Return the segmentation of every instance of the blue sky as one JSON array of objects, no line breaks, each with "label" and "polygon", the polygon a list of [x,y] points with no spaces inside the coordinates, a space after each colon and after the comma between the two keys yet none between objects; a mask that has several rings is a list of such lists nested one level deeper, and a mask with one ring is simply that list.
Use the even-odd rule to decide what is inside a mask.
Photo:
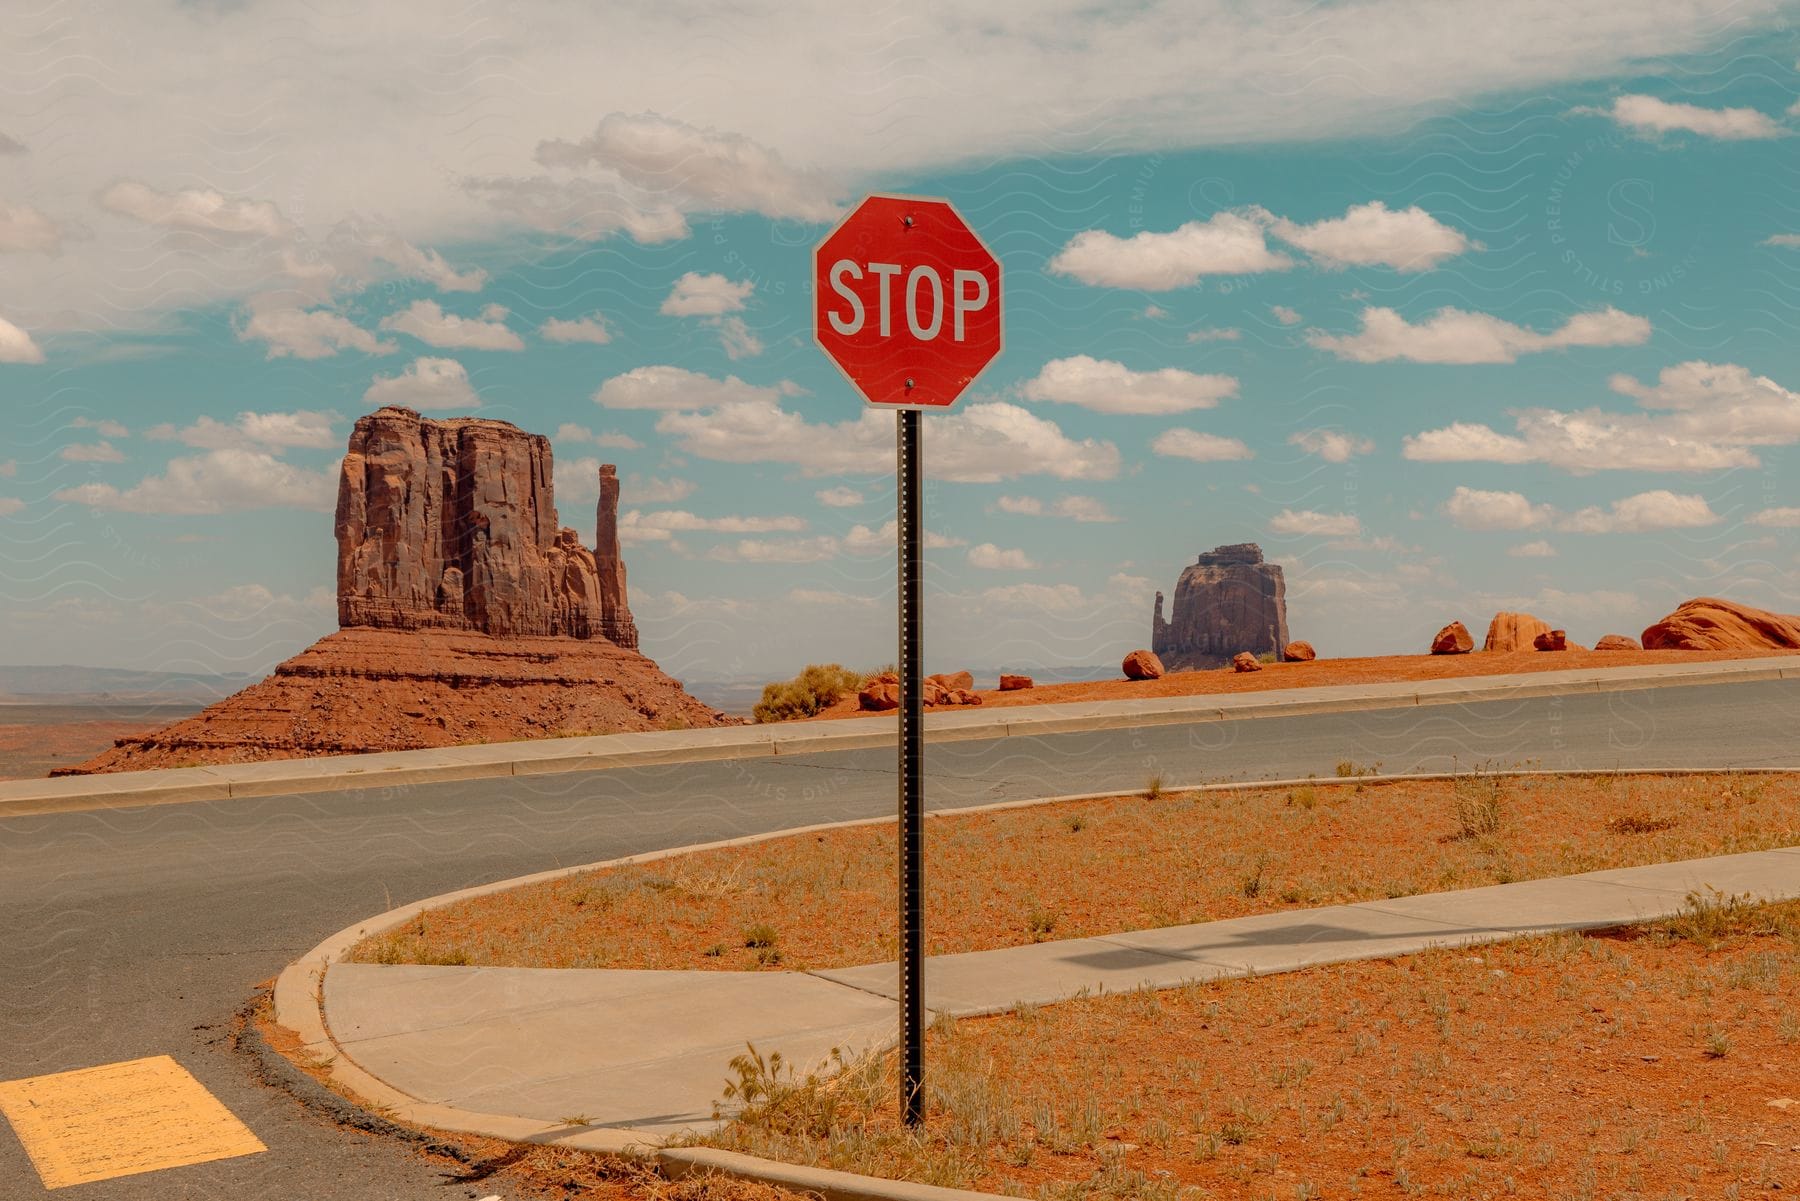
[{"label": "blue sky", "polygon": [[[1443,622],[1525,607],[1583,640],[1642,627],[1694,594],[1800,611],[1800,60],[1791,5],[1641,4],[1628,13],[1524,3],[1496,30],[1480,6],[1377,3],[1263,11],[1070,6],[1052,38],[1001,7],[985,24],[925,5],[910,36],[878,44],[826,8],[794,48],[720,17],[713,41],[684,42],[649,9],[609,29],[599,71],[565,49],[588,32],[560,5],[524,22],[512,5],[454,35],[404,4],[377,30],[328,7],[297,27],[272,6],[174,7],[136,31],[92,19],[8,30],[10,66],[41,86],[0,101],[0,387],[11,433],[0,453],[0,661],[260,671],[333,627],[332,477],[351,422],[386,399],[504,419],[554,437],[563,520],[591,538],[594,463],[620,464],[633,607],[651,655],[685,675],[773,677],[812,659],[872,664],[892,659],[891,415],[869,413],[810,339],[810,250],[849,202],[877,189],[949,196],[1005,263],[1008,347],[955,411],[926,417],[929,657],[935,667],[1108,663],[1149,639],[1150,596],[1211,545],[1252,540],[1288,570],[1291,629],[1329,655],[1419,651]],[[100,70],[58,75],[41,50],[61,35],[83,41]],[[181,71],[181,48],[237,51],[202,85]],[[343,86],[296,110],[327,59]],[[124,132],[100,97],[140,97]],[[163,53],[126,54],[134,34]]]}]

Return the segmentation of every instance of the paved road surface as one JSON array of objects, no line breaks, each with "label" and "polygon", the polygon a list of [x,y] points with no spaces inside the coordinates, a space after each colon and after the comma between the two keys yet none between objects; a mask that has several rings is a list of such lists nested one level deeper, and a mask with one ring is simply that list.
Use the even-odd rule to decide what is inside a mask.
[{"label": "paved road surface", "polygon": [[[866,751],[562,775],[0,820],[0,1081],[167,1053],[186,1066],[269,1146],[268,1153],[80,1187],[82,1199],[187,1198],[388,1201],[491,1195],[493,1187],[450,1186],[406,1150],[339,1131],[253,1081],[245,1063],[220,1041],[231,1016],[255,986],[328,933],[400,902],[546,868],[813,822],[888,813],[894,804],[891,751]],[[1800,768],[1800,683],[1782,681],[1662,689],[1490,703],[945,744],[930,753],[928,801],[933,807],[1141,786],[1154,774],[1172,784],[1332,773],[1344,759],[1392,772],[1475,766]],[[36,1176],[10,1132],[0,1131],[0,1197],[42,1196]]]}]

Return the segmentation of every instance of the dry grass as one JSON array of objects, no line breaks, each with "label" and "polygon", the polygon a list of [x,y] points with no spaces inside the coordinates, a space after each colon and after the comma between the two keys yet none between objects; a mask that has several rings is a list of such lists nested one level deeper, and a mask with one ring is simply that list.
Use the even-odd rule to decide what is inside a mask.
[{"label": "dry grass", "polygon": [[[1800,776],[1472,777],[1440,782],[1377,782],[1352,765],[1344,781],[1180,794],[1163,792],[934,819],[927,825],[928,953],[942,954],[1522,880],[1800,843]],[[433,910],[399,930],[364,941],[351,956],[361,962],[730,970],[803,969],[881,962],[895,957],[894,831],[886,824],[807,834],[570,877]]]},{"label": "dry grass", "polygon": [[1683,916],[1646,928],[1560,936],[1165,991],[1100,997],[937,1026],[927,1042],[928,1125],[917,1135],[897,1123],[893,1056],[869,1058],[826,1080],[795,1081],[753,1056],[737,1061],[733,1090],[748,1109],[707,1143],[796,1162],[1055,1201],[1095,1197],[1171,1201],[1215,1197],[1766,1197],[1800,1188],[1800,1105],[1771,1105],[1800,1094],[1800,903],[1755,907],[1717,897],[1693,903]]}]

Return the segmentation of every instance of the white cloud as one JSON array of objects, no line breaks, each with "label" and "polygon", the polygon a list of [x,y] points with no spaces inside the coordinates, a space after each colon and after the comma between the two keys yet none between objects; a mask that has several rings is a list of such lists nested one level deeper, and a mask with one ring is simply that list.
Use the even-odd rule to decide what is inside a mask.
[{"label": "white cloud", "polygon": [[1239,381],[1230,375],[1198,374],[1175,368],[1138,372],[1112,360],[1099,360],[1084,354],[1049,361],[1035,377],[1021,384],[1021,392],[1029,400],[1073,404],[1104,413],[1164,415],[1215,407],[1221,399],[1236,396]]},{"label": "white cloud", "polygon": [[1746,519],[1749,524],[1775,528],[1800,528],[1800,507],[1776,507],[1759,511]]},{"label": "white cloud", "polygon": [[41,253],[54,256],[60,251],[63,237],[63,229],[55,221],[40,211],[28,205],[11,206],[0,202],[0,253]]},{"label": "white cloud", "polygon": [[1347,360],[1368,363],[1401,359],[1425,363],[1465,364],[1514,362],[1520,355],[1578,346],[1591,347],[1642,345],[1652,332],[1649,320],[1610,308],[1577,314],[1553,331],[1544,334],[1486,314],[1443,307],[1420,324],[1412,324],[1392,308],[1368,307],[1361,313],[1363,329],[1357,334],[1335,335],[1310,329],[1305,336],[1309,344]]},{"label": "white cloud", "polygon": [[1405,272],[1425,271],[1469,249],[1473,245],[1463,233],[1443,224],[1417,206],[1390,211],[1381,200],[1351,206],[1343,216],[1300,225],[1284,218],[1271,218],[1270,228],[1276,237],[1309,253],[1320,265],[1331,268],[1383,265]]},{"label": "white cloud", "polygon": [[837,539],[827,535],[803,539],[768,540],[744,539],[733,544],[712,548],[707,557],[721,561],[731,562],[792,564],[823,561],[836,557],[842,549]]},{"label": "white cloud", "polygon": [[[1495,95],[1538,94],[1758,35],[1788,14],[1776,0],[1538,5],[1527,19],[1499,22],[1476,0],[1371,0],[1353,5],[1192,5],[1160,0],[1134,5],[1003,6],[972,21],[965,6],[924,4],[894,10],[876,43],[856,6],[818,7],[799,21],[774,0],[751,0],[696,59],[693,11],[680,5],[615,11],[577,4],[508,8],[478,32],[445,29],[441,6],[394,0],[371,22],[334,10],[298,39],[289,10],[274,4],[162,4],[107,6],[104,20],[8,29],[30,63],[104,63],[107,95],[129,97],[128,113],[49,89],[32,129],[33,157],[1,160],[33,171],[31,203],[51,213],[77,213],[120,177],[175,185],[224,180],[279,201],[307,231],[329,228],[356,213],[393,214],[396,235],[417,246],[454,241],[496,248],[494,261],[543,253],[525,229],[614,227],[667,238],[688,232],[683,212],[764,210],[800,221],[823,221],[852,186],[928,175],[969,162],[1161,152],[1391,134],[1427,115],[1460,112]],[[150,324],[171,309],[260,293],[281,285],[263,245],[234,245],[230,262],[169,262],[165,242],[122,220],[108,218],[56,260],[30,254],[0,282],[0,312],[37,331],[62,316]],[[288,81],[331,81],[296,103],[270,101]],[[799,81],[830,104],[799,104],[768,80]],[[553,168],[532,160],[540,139],[573,145],[543,152]],[[282,46],[278,67],[244,46]],[[813,229],[777,235],[810,246]],[[1169,187],[1171,157],[1151,187]],[[929,70],[907,51],[929,46]]]},{"label": "white cloud", "polygon": [[1669,102],[1644,94],[1625,94],[1615,98],[1610,109],[1581,108],[1576,113],[1608,115],[1620,126],[1646,137],[1675,132],[1687,132],[1722,140],[1747,140],[1782,137],[1786,132],[1779,123],[1759,110],[1745,107],[1707,108],[1691,104]]},{"label": "white cloud", "polygon": [[70,421],[69,427],[79,429],[92,429],[105,438],[123,438],[129,436],[129,429],[121,423],[112,419],[78,416]]},{"label": "white cloud", "polygon": [[1563,518],[1557,528],[1573,533],[1631,533],[1663,530],[1699,528],[1716,524],[1722,520],[1703,497],[1656,490],[1617,500],[1605,509],[1595,506],[1586,507]]},{"label": "white cloud", "polygon": [[[658,420],[657,431],[677,438],[681,451],[721,462],[793,462],[807,475],[874,474],[892,471],[894,448],[893,416],[865,408],[857,418],[833,424],[812,424],[800,415],[782,409],[771,397],[725,403],[706,413],[670,412]],[[1070,438],[1055,424],[1019,406],[1003,402],[973,402],[932,418],[926,438],[925,471],[930,478],[972,483],[991,483],[1025,474],[1045,474],[1064,479],[1110,479],[1118,473],[1121,455],[1111,442]]]},{"label": "white cloud", "polygon": [[1016,583],[985,589],[978,598],[986,607],[1005,611],[1026,610],[1050,613],[1069,613],[1094,607],[1097,602],[1084,594],[1078,586],[1071,584]]},{"label": "white cloud", "polygon": [[388,316],[381,323],[380,328],[408,334],[434,347],[443,348],[516,351],[524,350],[523,340],[502,322],[508,311],[499,306],[489,305],[480,318],[468,318],[446,312],[434,301],[422,299],[413,302],[406,310]]},{"label": "white cloud", "polygon": [[289,507],[329,513],[335,504],[338,469],[335,464],[323,470],[307,470],[282,461],[267,452],[222,448],[198,456],[172,459],[162,475],[151,476],[123,491],[109,484],[89,483],[56,492],[55,499],[94,508],[134,513],[195,515],[243,512],[260,508]]},{"label": "white cloud", "polygon": [[1410,460],[1437,462],[1489,461],[1513,464],[1539,462],[1577,472],[1610,469],[1697,471],[1759,466],[1760,460],[1750,447],[1791,444],[1800,440],[1800,394],[1735,364],[1714,364],[1694,360],[1663,369],[1655,385],[1646,385],[1628,375],[1615,375],[1608,381],[1614,391],[1634,397],[1648,413],[1611,413],[1596,409],[1573,411],[1532,408],[1513,412],[1518,435],[1507,435],[1481,424],[1460,423],[1405,438],[1403,453]]},{"label": "white cloud", "polygon": [[813,494],[819,503],[828,507],[841,508],[853,507],[864,503],[865,497],[860,491],[844,486],[838,486],[817,491]]},{"label": "white cloud", "polygon": [[1334,430],[1314,429],[1294,433],[1288,438],[1289,443],[1328,462],[1343,463],[1355,456],[1372,453],[1375,449],[1375,443],[1367,437]]},{"label": "white cloud", "polygon": [[[897,548],[898,522],[891,519],[877,529],[861,524],[854,525],[841,541],[842,549],[849,554],[862,556],[893,554]],[[966,545],[966,540],[938,533],[927,529],[922,540],[924,550],[949,549]]]},{"label": "white cloud", "polygon": [[764,349],[764,344],[748,327],[741,318],[733,316],[714,319],[709,321],[719,332],[720,343],[728,358],[733,361],[760,355]]},{"label": "white cloud", "polygon": [[343,349],[352,349],[371,354],[387,354],[399,350],[396,343],[385,341],[341,315],[324,309],[305,310],[291,307],[254,307],[250,319],[236,332],[240,341],[262,341],[268,344],[267,358],[274,359],[289,356],[308,360],[331,356]]},{"label": "white cloud", "polygon": [[1152,449],[1157,455],[1185,458],[1200,462],[1246,460],[1254,457],[1253,453],[1245,443],[1237,439],[1175,427],[1160,434],[1152,441]]},{"label": "white cloud", "polygon": [[1162,291],[1192,286],[1205,275],[1240,274],[1287,269],[1294,261],[1267,247],[1262,224],[1238,213],[1220,212],[1204,222],[1190,221],[1168,233],[1143,231],[1124,239],[1102,230],[1088,230],[1076,235],[1048,264],[1050,272],[1067,275],[1091,285]]},{"label": "white cloud", "polygon": [[69,462],[105,463],[117,463],[125,461],[125,455],[107,441],[103,440],[97,443],[78,443],[64,446],[59,453],[60,458]]},{"label": "white cloud", "polygon": [[340,418],[337,413],[302,410],[291,412],[240,412],[232,423],[220,422],[209,416],[202,416],[192,425],[180,429],[167,423],[145,430],[146,437],[163,440],[177,440],[189,446],[203,449],[296,448],[333,449],[340,443],[331,426]]},{"label": "white cloud", "polygon": [[0,461],[0,478],[15,478],[17,474],[17,463],[16,459],[9,459],[4,461]]},{"label": "white cloud", "polygon": [[621,486],[622,494],[636,502],[651,503],[674,503],[685,499],[696,491],[696,486],[692,481],[673,477],[665,478],[633,476],[626,477]]},{"label": "white cloud", "polygon": [[1442,510],[1459,527],[1472,530],[1521,530],[1551,527],[1564,532],[1588,534],[1631,533],[1710,526],[1722,520],[1701,496],[1676,494],[1663,489],[1618,499],[1606,507],[1589,506],[1565,515],[1550,504],[1534,504],[1519,492],[1477,491],[1459,485]]},{"label": "white cloud", "polygon": [[24,510],[26,504],[22,499],[0,496],[0,517],[11,517]]},{"label": "white cloud", "polygon": [[590,443],[598,447],[630,450],[641,449],[643,444],[625,433],[614,431],[594,431],[572,423],[564,423],[558,427],[554,437],[554,441],[569,443]]},{"label": "white cloud", "polygon": [[752,385],[731,374],[722,379],[674,366],[654,365],[635,368],[605,381],[593,396],[595,402],[606,408],[691,411],[746,403],[775,405],[779,397],[796,395],[800,390],[787,380],[773,386]]},{"label": "white cloud", "polygon": [[102,208],[149,225],[216,235],[262,238],[283,238],[295,229],[272,202],[231,198],[211,189],[188,189],[165,193],[136,180],[123,180],[104,190],[97,200]]},{"label": "white cloud", "polygon": [[1524,530],[1548,525],[1556,518],[1556,508],[1547,504],[1533,504],[1521,493],[1506,491],[1487,491],[1458,486],[1441,509],[1458,527],[1471,530]]},{"label": "white cloud", "polygon": [[758,212],[767,217],[822,222],[835,219],[841,211],[834,199],[836,188],[822,173],[791,168],[777,153],[740,134],[702,128],[653,113],[614,113],[602,119],[593,133],[579,142],[551,141],[539,145],[535,158],[546,167],[562,169],[597,167],[616,174],[626,186],[650,199],[649,203],[679,211]]},{"label": "white cloud", "polygon": [[832,590],[801,588],[790,589],[787,597],[792,603],[835,607],[848,606],[865,608],[874,606],[877,602],[874,597],[858,596]]},{"label": "white cloud", "polygon": [[1114,515],[1096,498],[1078,495],[1069,495],[1061,498],[1048,508],[1038,497],[1000,496],[994,505],[999,511],[1017,515],[1034,516],[1055,516],[1083,523],[1113,523],[1121,520]]},{"label": "white cloud", "polygon": [[733,281],[722,274],[687,272],[679,278],[660,307],[661,314],[676,316],[716,316],[742,310],[755,288],[753,280]]},{"label": "white cloud", "polygon": [[470,409],[479,407],[480,401],[468,378],[466,370],[460,362],[448,358],[418,357],[399,374],[392,376],[377,375],[363,396],[364,402],[373,406],[396,405],[422,411],[452,409]]},{"label": "white cloud", "polygon": [[981,543],[970,548],[967,553],[967,560],[972,567],[989,570],[1034,570],[1038,565],[1021,549],[1002,548],[993,543]]},{"label": "white cloud", "polygon": [[602,314],[595,313],[575,319],[550,318],[540,328],[540,336],[548,341],[564,343],[585,343],[603,345],[611,342],[611,335]]},{"label": "white cloud", "polygon": [[1233,327],[1222,328],[1201,328],[1190,331],[1186,334],[1186,342],[1191,343],[1200,343],[1220,341],[1241,341],[1242,333],[1240,329]]},{"label": "white cloud", "polygon": [[1544,539],[1516,545],[1509,548],[1506,553],[1511,557],[1524,558],[1541,558],[1556,557],[1557,552],[1554,546]]},{"label": "white cloud", "polygon": [[1160,320],[1169,317],[1169,312],[1158,305],[1150,304],[1142,310],[1140,316],[1147,320]]},{"label": "white cloud", "polygon": [[44,362],[43,353],[28,332],[0,316],[0,364],[36,364]]},{"label": "white cloud", "polygon": [[671,510],[644,512],[632,509],[619,518],[621,533],[629,528],[634,531],[659,530],[671,532],[712,532],[742,534],[751,533],[796,532],[806,529],[806,520],[795,516],[762,517],[744,516],[703,517],[687,511]]},{"label": "white cloud", "polygon": [[1362,533],[1362,525],[1359,518],[1352,514],[1339,513],[1331,514],[1308,510],[1285,509],[1270,520],[1269,529],[1277,535],[1316,536],[1339,538],[1356,538]]},{"label": "white cloud", "polygon": [[1762,245],[1790,248],[1800,248],[1800,233],[1785,233],[1773,235],[1763,241]]},{"label": "white cloud", "polygon": [[1282,324],[1291,326],[1300,323],[1304,318],[1297,310],[1287,306],[1279,305],[1271,305],[1270,310],[1271,315]]}]

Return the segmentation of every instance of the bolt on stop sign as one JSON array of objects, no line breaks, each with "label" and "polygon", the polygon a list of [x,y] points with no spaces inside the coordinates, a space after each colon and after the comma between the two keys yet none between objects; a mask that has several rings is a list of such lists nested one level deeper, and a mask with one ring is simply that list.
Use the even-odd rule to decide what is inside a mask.
[{"label": "bolt on stop sign", "polygon": [[870,403],[884,407],[948,408],[1002,348],[1001,265],[950,204],[942,199],[870,196],[819,244],[815,252],[815,335],[821,347]]}]

